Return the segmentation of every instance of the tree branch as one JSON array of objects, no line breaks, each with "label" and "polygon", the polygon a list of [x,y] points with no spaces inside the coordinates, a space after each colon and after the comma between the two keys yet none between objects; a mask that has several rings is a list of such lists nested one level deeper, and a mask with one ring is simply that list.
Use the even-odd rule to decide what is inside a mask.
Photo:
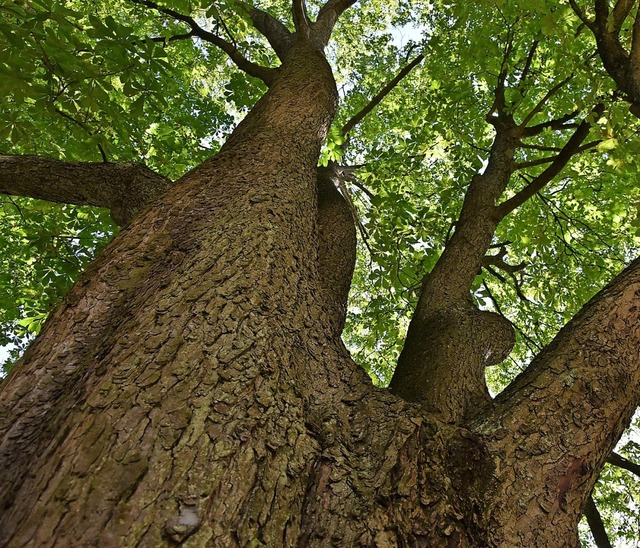
[{"label": "tree branch", "polygon": [[522,72],[520,76],[518,85],[523,86],[530,71],[533,59],[537,50],[539,42],[538,40],[534,40],[526,58],[525,65]]},{"label": "tree branch", "polygon": [[534,116],[539,113],[542,109],[553,96],[573,78],[573,75],[570,76],[559,82],[548,91],[545,95],[536,105],[525,117],[519,127],[525,128]]},{"label": "tree branch", "polygon": [[[496,459],[496,464],[511,480],[494,495],[501,502],[492,511],[495,520],[513,515],[516,508],[530,509],[530,493],[546,493],[536,500],[537,507],[550,519],[563,508],[583,507],[603,466],[640,402],[640,258],[635,260],[619,275],[585,305],[582,309],[534,359],[530,365],[494,401],[494,407],[473,428],[480,433],[501,433],[488,447]],[[539,448],[542,439],[546,448],[551,448],[552,454]],[[521,533],[517,528],[512,531],[515,539]],[[604,392],[594,387],[608,387]],[[529,527],[523,520],[522,528]]]},{"label": "tree branch", "polygon": [[424,59],[424,54],[420,54],[415,58],[396,75],[368,104],[355,115],[343,126],[342,131],[344,137],[367,116],[400,82],[405,77]]},{"label": "tree branch", "polygon": [[622,468],[640,477],[640,464],[635,463],[627,459],[621,455],[613,451],[607,459],[607,462],[612,465]]},{"label": "tree branch", "polygon": [[[583,121],[559,153],[554,159],[549,167],[531,181],[526,187],[509,199],[497,206],[496,212],[500,219],[504,218],[508,214],[521,205],[538,192],[552,180],[566,165],[573,156],[579,152],[581,143],[588,135],[592,126],[588,121]],[[601,111],[601,106],[596,107]]]},{"label": "tree branch", "polygon": [[[188,33],[175,35],[167,37],[153,37],[148,39],[153,42],[158,43],[162,43],[167,44],[165,43],[176,41],[190,39],[194,37],[192,30]],[[135,43],[140,43],[144,41],[141,40]]]},{"label": "tree branch", "polygon": [[[546,164],[555,161],[558,157],[558,155],[551,156],[540,158],[526,162],[516,163],[514,168],[517,170],[533,167]],[[596,140],[588,143],[577,148],[574,154],[578,154],[589,149],[593,148],[602,142],[601,140]]]},{"label": "tree branch", "polygon": [[610,542],[600,514],[591,495],[590,495],[584,508],[584,514],[586,518],[595,542],[598,548],[613,548]]},{"label": "tree branch", "polygon": [[546,129],[560,130],[576,128],[580,125],[576,123],[566,123],[574,118],[579,113],[578,109],[559,118],[531,126],[521,128],[519,133],[521,137],[530,137],[538,135]]},{"label": "tree branch", "polygon": [[640,81],[640,11],[636,16],[633,27],[631,49],[629,55],[629,66],[631,79],[634,85],[634,89],[637,89]]},{"label": "tree branch", "polygon": [[606,25],[608,19],[609,13],[609,9],[608,0],[595,0],[594,4],[596,17],[596,24]]},{"label": "tree branch", "polygon": [[635,0],[618,0],[615,5],[612,14],[612,31],[614,35],[619,35],[622,26],[629,13],[635,2]]},{"label": "tree branch", "polygon": [[252,21],[254,28],[266,38],[280,60],[284,60],[293,42],[293,35],[284,24],[267,12],[259,9],[242,1],[238,1],[238,5],[242,8]]},{"label": "tree branch", "polygon": [[262,66],[252,62],[243,56],[235,45],[217,35],[206,30],[199,26],[191,16],[185,15],[168,8],[164,8],[155,3],[150,0],[130,0],[134,3],[146,6],[186,24],[190,27],[192,35],[215,45],[227,54],[237,67],[251,76],[261,79],[265,84],[270,85],[273,79],[275,73],[274,69]]},{"label": "tree branch", "polygon": [[120,225],[127,225],[140,210],[168,189],[173,184],[170,180],[158,174],[141,164],[74,163],[36,156],[0,155],[0,193],[19,196],[23,196],[55,202],[109,208],[115,222]]},{"label": "tree branch", "polygon": [[335,25],[342,13],[357,2],[359,0],[328,0],[319,11],[314,25],[313,34],[319,46],[325,46],[328,42]]},{"label": "tree branch", "polygon": [[309,36],[311,25],[309,19],[305,0],[292,0],[292,13],[294,25],[297,32],[308,38]]},{"label": "tree branch", "polygon": [[594,22],[589,20],[586,16],[582,10],[578,5],[575,0],[568,0],[574,12],[578,17],[588,28],[593,30],[594,26]]}]

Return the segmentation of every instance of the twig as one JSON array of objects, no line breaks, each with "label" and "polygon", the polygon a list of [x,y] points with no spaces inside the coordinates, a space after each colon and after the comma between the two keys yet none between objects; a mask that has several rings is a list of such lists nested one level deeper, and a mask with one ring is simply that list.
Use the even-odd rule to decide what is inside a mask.
[{"label": "twig", "polygon": [[131,0],[133,3],[145,6],[186,24],[190,27],[191,32],[194,36],[211,43],[223,50],[236,65],[239,68],[251,76],[261,79],[268,85],[272,82],[274,75],[274,69],[262,66],[252,62],[246,58],[240,53],[235,44],[231,43],[217,35],[206,30],[199,26],[194,19],[190,16],[179,13],[172,9],[162,7],[150,0]]}]

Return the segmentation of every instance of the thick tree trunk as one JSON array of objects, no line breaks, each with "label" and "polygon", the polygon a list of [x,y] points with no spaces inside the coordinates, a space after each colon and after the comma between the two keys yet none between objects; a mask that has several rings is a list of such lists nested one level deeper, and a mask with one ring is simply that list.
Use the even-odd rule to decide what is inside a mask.
[{"label": "thick tree trunk", "polygon": [[[317,257],[316,162],[336,105],[336,89],[327,63],[318,51],[301,43],[293,49],[269,90],[217,156],[187,175],[114,240],[47,322],[42,333],[3,385],[0,411],[2,504],[0,541],[3,545],[114,546],[154,546],[185,541],[187,545],[305,545],[389,543],[401,538],[439,544],[449,537],[473,546],[472,506],[453,482],[448,462],[452,444],[485,459],[476,439],[453,430],[442,431],[396,398],[374,389],[362,370],[352,363],[337,336],[344,320],[329,317],[326,310],[345,309],[318,280],[318,272],[331,262]],[[346,296],[344,279],[337,294]]]},{"label": "thick tree trunk", "polygon": [[331,72],[320,50],[297,38],[264,97],[240,125],[218,155],[190,172],[118,235],[51,316],[36,342],[0,388],[0,544],[11,546],[276,546],[575,546],[576,521],[596,475],[639,400],[638,326],[639,262],[633,264],[565,330],[520,381],[467,428],[442,422],[438,415],[373,386],[339,341],[354,247],[348,211],[317,166],[319,150],[335,111],[337,95]]}]

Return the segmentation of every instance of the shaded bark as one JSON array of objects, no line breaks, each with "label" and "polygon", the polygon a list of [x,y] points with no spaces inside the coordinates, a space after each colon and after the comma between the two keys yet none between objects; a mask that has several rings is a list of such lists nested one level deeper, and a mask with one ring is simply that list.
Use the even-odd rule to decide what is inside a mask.
[{"label": "shaded bark", "polygon": [[356,235],[355,220],[349,205],[336,186],[338,174],[333,165],[326,168],[318,168],[318,276],[318,281],[322,290],[320,297],[325,307],[325,313],[335,335],[339,336],[343,330],[346,319],[348,296],[356,258]]},{"label": "shaded bark", "polygon": [[0,193],[30,197],[54,202],[110,208],[113,220],[120,225],[126,225],[146,206],[170,188],[173,182],[140,164],[79,163],[66,162],[43,157],[24,155],[18,156],[0,155]]},{"label": "shaded bark", "polygon": [[390,386],[393,392],[410,401],[419,402],[427,409],[438,414],[447,422],[459,422],[482,409],[490,400],[484,376],[485,367],[500,362],[508,356],[515,342],[515,336],[511,323],[497,314],[480,311],[472,304],[470,290],[473,280],[479,271],[500,219],[496,212],[496,203],[506,187],[514,169],[513,158],[517,140],[513,134],[516,127],[512,119],[508,119],[496,127],[497,132],[485,172],[474,176],[467,192],[455,231],[434,268],[424,279],[418,303],[408,331],[406,341]]},{"label": "shaded bark", "polygon": [[[470,293],[474,279],[479,273],[500,221],[550,182],[579,151],[590,130],[590,125],[586,120],[579,124],[565,145],[544,171],[513,197],[499,204],[499,200],[508,186],[510,178],[517,167],[514,162],[515,151],[525,137],[538,134],[543,127],[564,126],[564,118],[533,126],[526,125],[553,93],[563,86],[563,81],[549,91],[524,119],[521,124],[516,124],[512,115],[505,110],[504,87],[506,74],[502,74],[496,92],[496,115],[486,118],[495,127],[496,133],[485,171],[472,177],[454,232],[433,269],[423,280],[420,295],[396,369],[390,385],[392,391],[408,401],[417,402],[449,422],[463,422],[482,412],[491,401],[485,381],[485,367],[505,361],[515,344],[515,331],[507,319],[495,313],[479,310],[472,302]],[[602,105],[597,105],[593,112],[602,113]]]}]

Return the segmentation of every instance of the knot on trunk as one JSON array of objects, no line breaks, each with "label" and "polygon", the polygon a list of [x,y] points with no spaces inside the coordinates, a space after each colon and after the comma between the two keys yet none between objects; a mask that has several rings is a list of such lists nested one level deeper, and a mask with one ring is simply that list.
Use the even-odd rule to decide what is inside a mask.
[{"label": "knot on trunk", "polygon": [[500,362],[508,356],[515,342],[515,333],[510,322],[497,314],[480,310],[466,304],[461,306],[451,306],[435,311],[424,319],[413,321],[410,327],[413,335],[406,338],[413,343],[405,345],[390,386],[392,392],[408,401],[419,403],[448,422],[459,423],[471,417],[491,401],[485,381],[485,368]]},{"label": "knot on trunk", "polygon": [[477,343],[485,361],[484,365],[489,366],[497,364],[505,360],[511,352],[515,344],[515,331],[511,322],[503,316],[493,312],[481,311],[477,311],[476,323],[478,324],[476,334],[478,341]]}]

